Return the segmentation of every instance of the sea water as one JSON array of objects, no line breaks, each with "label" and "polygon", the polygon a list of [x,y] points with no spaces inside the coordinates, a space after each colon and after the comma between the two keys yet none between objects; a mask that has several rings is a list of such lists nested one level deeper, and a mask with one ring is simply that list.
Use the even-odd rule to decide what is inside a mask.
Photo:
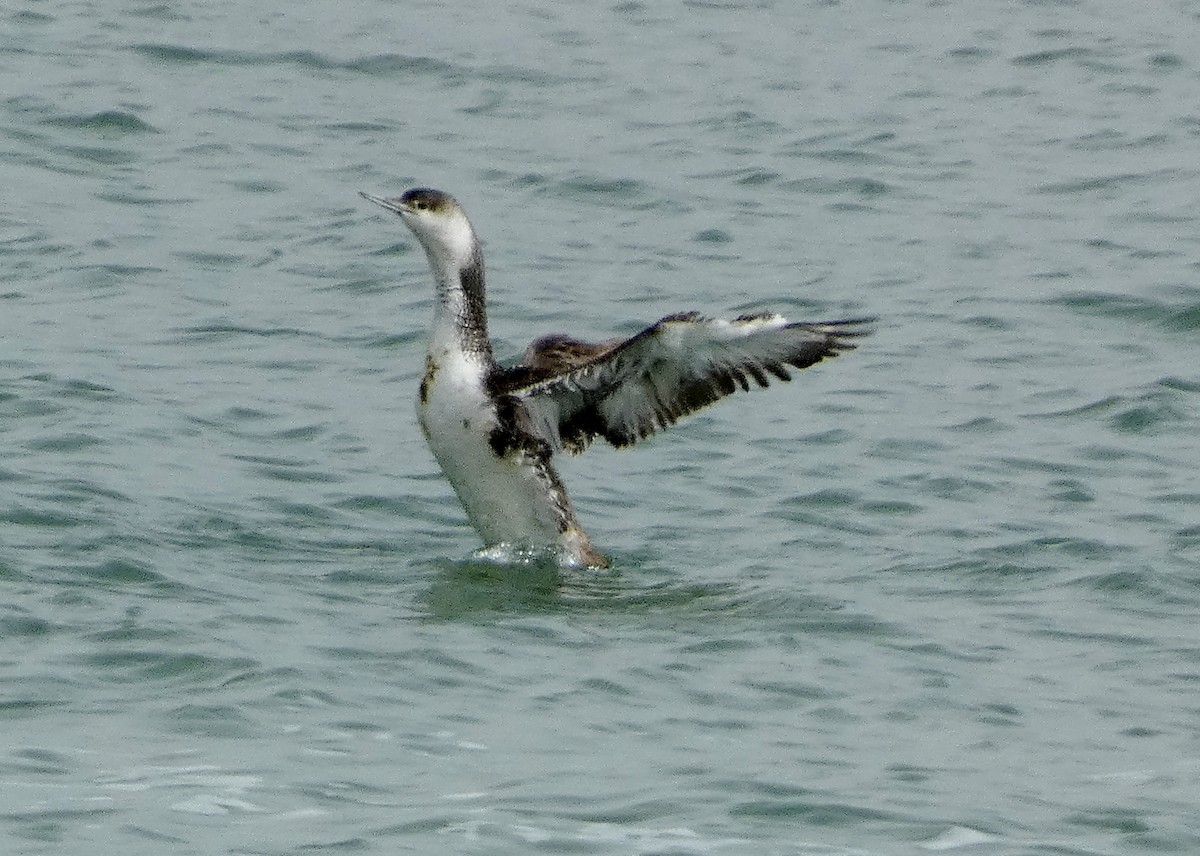
[{"label": "sea water", "polygon": [[[1200,158],[1200,18],[1193,3],[687,2],[48,2],[6,6],[0,136],[0,850],[6,854],[592,853],[597,854],[1195,854],[1200,847]],[[599,446],[560,465],[582,522],[614,565],[601,573],[471,557],[481,545],[424,445],[413,414],[432,288],[423,255],[401,223],[358,197],[423,185],[455,193],[485,241],[493,336],[506,359],[543,332],[610,338],[686,309],[723,317],[765,309],[814,320],[877,314],[878,329],[855,351],[713,408],[626,452]]]}]

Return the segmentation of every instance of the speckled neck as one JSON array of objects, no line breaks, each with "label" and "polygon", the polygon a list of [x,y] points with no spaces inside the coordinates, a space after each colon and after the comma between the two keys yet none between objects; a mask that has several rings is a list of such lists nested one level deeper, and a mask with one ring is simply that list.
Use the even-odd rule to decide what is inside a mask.
[{"label": "speckled neck", "polygon": [[485,298],[485,280],[482,254],[477,243],[464,264],[458,265],[456,260],[427,247],[429,260],[436,284],[436,304],[431,347],[458,350],[488,365],[495,364],[488,332]]}]

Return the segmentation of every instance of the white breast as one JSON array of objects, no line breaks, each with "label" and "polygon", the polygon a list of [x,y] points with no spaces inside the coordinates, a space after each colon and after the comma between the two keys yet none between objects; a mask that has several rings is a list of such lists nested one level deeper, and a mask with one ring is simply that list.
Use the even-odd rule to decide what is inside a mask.
[{"label": "white breast", "polygon": [[544,546],[555,542],[560,534],[560,514],[542,476],[523,452],[497,457],[488,440],[497,423],[495,413],[484,386],[487,367],[458,351],[430,353],[418,408],[419,421],[432,452],[457,493],[469,519],[489,547],[499,544]]}]

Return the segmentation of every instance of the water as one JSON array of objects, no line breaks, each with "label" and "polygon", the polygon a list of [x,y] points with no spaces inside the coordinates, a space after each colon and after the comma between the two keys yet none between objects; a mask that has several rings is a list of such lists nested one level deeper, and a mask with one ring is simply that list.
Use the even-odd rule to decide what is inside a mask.
[{"label": "water", "polygon": [[[862,3],[178,3],[16,3],[5,9],[0,211],[0,849],[7,854],[328,852],[686,854],[1192,854],[1200,847],[1200,750],[1195,727],[1200,678],[1200,488],[1200,271],[1196,10],[1192,3],[1036,2],[974,5],[881,1]],[[771,390],[710,410],[634,451],[594,450],[562,467],[583,521],[615,567],[588,575],[470,560],[477,543],[419,437],[412,406],[429,309],[425,262],[399,224],[357,197],[358,189],[394,194],[416,183],[454,191],[487,241],[494,334],[504,355],[553,328],[604,337],[687,308],[726,314],[770,307],[811,319],[877,313],[882,326],[859,350]]]}]

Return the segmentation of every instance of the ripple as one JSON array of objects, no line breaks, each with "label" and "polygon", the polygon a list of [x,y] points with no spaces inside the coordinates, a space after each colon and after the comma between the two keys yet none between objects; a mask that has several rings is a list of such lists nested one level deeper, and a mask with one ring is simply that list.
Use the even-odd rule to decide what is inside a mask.
[{"label": "ripple", "polygon": [[720,229],[705,229],[695,234],[692,238],[693,241],[700,243],[714,243],[719,244],[728,243],[733,240],[732,236],[724,230]]},{"label": "ripple", "polygon": [[89,114],[79,114],[54,117],[43,120],[46,125],[91,131],[114,132],[130,134],[147,133],[160,134],[159,130],[132,113],[119,110],[108,110]]},{"label": "ripple", "polygon": [[1059,195],[1079,195],[1103,191],[1115,191],[1126,185],[1142,185],[1159,180],[1168,181],[1180,178],[1179,171],[1171,169],[1160,169],[1143,172],[1133,172],[1083,177],[1059,182],[1049,182],[1039,185],[1037,189],[1040,193]]},{"label": "ripple", "polygon": [[313,462],[295,458],[287,458],[272,456],[250,455],[234,455],[233,459],[254,465],[255,471],[266,478],[289,483],[336,483],[342,481],[342,476],[338,473],[316,468]]},{"label": "ripple", "polygon": [[613,178],[595,175],[590,176],[581,174],[554,181],[549,187],[552,192],[564,198],[585,200],[600,204],[610,204],[609,200],[613,198],[620,199],[623,205],[634,203],[644,204],[649,188],[641,181],[625,178]]},{"label": "ripple", "polygon": [[1182,410],[1166,401],[1154,401],[1127,408],[1111,417],[1110,424],[1114,431],[1126,434],[1148,434],[1159,433],[1174,427],[1177,423],[1187,423],[1187,416]]},{"label": "ripple", "polygon": [[422,600],[432,617],[452,619],[480,612],[533,613],[599,611],[626,614],[666,612],[684,614],[698,610],[721,610],[742,597],[737,587],[727,583],[698,583],[684,579],[653,580],[653,570],[637,563],[624,568],[620,556],[610,556],[614,566],[606,570],[564,571],[552,557],[532,556],[522,560],[504,562],[472,560],[433,564],[441,572]]},{"label": "ripple", "polygon": [[244,336],[261,338],[282,337],[292,337],[301,338],[314,336],[310,331],[298,328],[277,326],[252,326],[239,324],[232,322],[214,322],[179,328],[175,332],[183,336],[204,340],[218,341],[223,339]]},{"label": "ripple", "polygon": [[1032,52],[1015,56],[1010,62],[1015,66],[1046,66],[1061,62],[1090,60],[1095,58],[1096,54],[1088,48],[1073,46]]},{"label": "ripple", "polygon": [[97,785],[113,794],[143,794],[163,790],[169,793],[185,795],[172,804],[172,810],[186,813],[213,816],[260,811],[259,807],[247,800],[249,793],[259,787],[262,781],[259,776],[207,764],[162,764],[138,766],[104,774],[97,778]]},{"label": "ripple", "polygon": [[26,444],[26,448],[35,452],[70,453],[105,444],[105,440],[97,436],[74,432],[57,436],[41,437],[31,440]]},{"label": "ripple", "polygon": [[71,528],[85,525],[85,521],[81,520],[77,514],[62,511],[33,508],[19,503],[14,503],[0,511],[0,521],[17,527],[58,528]]},{"label": "ripple", "polygon": [[126,585],[131,584],[170,584],[166,577],[150,568],[144,563],[129,559],[110,559],[91,565],[76,566],[72,571],[77,575],[88,578],[98,583]]},{"label": "ripple", "polygon": [[729,813],[736,817],[751,817],[761,819],[785,819],[816,827],[858,827],[867,821],[898,820],[895,814],[870,807],[843,802],[810,799],[780,799],[737,802],[730,806]]},{"label": "ripple", "polygon": [[396,54],[380,54],[347,61],[337,61],[315,51],[266,51],[262,52],[200,48],[175,45],[146,43],[132,46],[134,52],[148,59],[162,63],[187,65],[208,63],[227,66],[293,65],[303,68],[319,70],[339,69],[364,72],[371,75],[387,74],[458,74],[458,68],[450,63],[425,57]]},{"label": "ripple", "polygon": [[28,614],[6,616],[0,619],[0,635],[7,639],[38,639],[52,634],[61,630],[61,626]]},{"label": "ripple", "polygon": [[1184,331],[1200,330],[1200,301],[1189,300],[1178,303],[1133,295],[1096,292],[1079,292],[1053,299],[1050,303],[1085,312],[1113,318],[1153,323],[1169,329]]},{"label": "ripple", "polygon": [[136,163],[141,157],[136,153],[112,147],[69,145],[58,145],[55,150],[70,155],[79,160],[97,164],[115,166],[122,166]]},{"label": "ripple", "polygon": [[784,182],[781,186],[787,189],[821,195],[834,195],[849,196],[862,199],[874,199],[895,193],[895,187],[889,183],[865,176],[838,178],[809,178]]},{"label": "ripple", "polygon": [[173,649],[154,650],[136,649],[110,649],[98,653],[76,657],[79,663],[104,675],[106,681],[140,684],[147,682],[190,686],[207,684],[227,680],[236,675],[259,667],[257,662],[247,658],[219,657],[183,652]]}]

